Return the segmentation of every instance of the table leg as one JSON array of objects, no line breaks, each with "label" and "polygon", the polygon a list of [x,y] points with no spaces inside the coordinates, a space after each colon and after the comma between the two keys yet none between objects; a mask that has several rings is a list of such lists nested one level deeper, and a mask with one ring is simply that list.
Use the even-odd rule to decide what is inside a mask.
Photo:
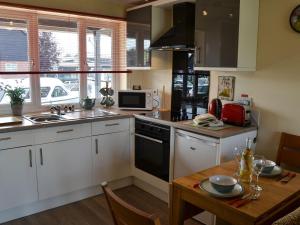
[{"label": "table leg", "polygon": [[181,190],[177,188],[172,184],[171,183],[170,196],[170,201],[171,199],[170,206],[170,212],[169,217],[170,225],[183,225],[184,223],[184,203],[182,199],[181,198]]}]

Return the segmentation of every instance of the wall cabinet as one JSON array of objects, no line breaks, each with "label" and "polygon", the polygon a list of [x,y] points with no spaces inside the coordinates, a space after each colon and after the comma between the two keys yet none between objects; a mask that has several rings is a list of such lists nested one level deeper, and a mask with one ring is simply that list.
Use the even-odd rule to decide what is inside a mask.
[{"label": "wall cabinet", "polygon": [[255,71],[256,67],[257,37],[258,31],[258,20],[259,0],[228,0],[224,1],[214,0],[196,0],[195,42],[195,70],[206,70],[251,71]]},{"label": "wall cabinet", "polygon": [[149,7],[145,7],[131,10],[127,12],[127,46],[127,67],[135,68],[136,67],[140,68],[147,67],[151,67],[151,54],[149,49],[151,40],[151,30],[152,10],[152,6],[147,6]]},{"label": "wall cabinet", "polygon": [[104,181],[110,181],[119,179],[124,178],[130,176],[130,147],[129,130],[115,133],[94,136],[92,141],[93,145],[93,171],[94,185],[97,185]]},{"label": "wall cabinet", "polygon": [[0,211],[18,206],[27,204],[38,200],[36,173],[35,152],[31,145],[28,147],[23,147],[4,150],[0,150],[0,178],[1,182],[0,187]]},{"label": "wall cabinet", "polygon": [[39,145],[37,147],[37,170],[38,184],[39,198],[40,200],[65,194],[88,187],[92,185],[92,165],[91,161],[92,157],[91,148],[91,137],[87,137],[85,138],[81,138],[57,142]]}]

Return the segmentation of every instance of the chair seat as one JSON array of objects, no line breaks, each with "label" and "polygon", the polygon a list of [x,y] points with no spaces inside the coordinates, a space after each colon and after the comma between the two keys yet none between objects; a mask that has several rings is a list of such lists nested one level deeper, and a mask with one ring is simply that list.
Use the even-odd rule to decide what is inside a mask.
[{"label": "chair seat", "polygon": [[300,223],[300,207],[298,208],[294,211],[281,218],[273,223],[272,225],[299,225]]}]

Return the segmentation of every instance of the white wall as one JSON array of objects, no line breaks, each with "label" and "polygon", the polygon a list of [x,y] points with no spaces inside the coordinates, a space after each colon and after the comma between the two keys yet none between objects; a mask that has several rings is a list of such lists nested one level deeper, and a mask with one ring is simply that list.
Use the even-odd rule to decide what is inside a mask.
[{"label": "white wall", "polygon": [[283,131],[300,135],[300,51],[300,34],[293,31],[289,25],[289,16],[294,7],[299,4],[299,0],[290,0],[286,1],[278,0],[260,0],[258,45],[257,62],[258,67],[256,72],[234,72],[236,73],[228,72],[224,73],[216,72],[212,72],[211,83],[211,98],[216,97],[217,93],[217,82],[219,75],[232,75],[236,77],[235,93],[235,97],[239,97],[243,93],[249,94],[254,100],[255,107],[261,111],[261,117],[262,121],[258,136],[257,151],[262,154],[274,159],[276,157],[280,134]]}]

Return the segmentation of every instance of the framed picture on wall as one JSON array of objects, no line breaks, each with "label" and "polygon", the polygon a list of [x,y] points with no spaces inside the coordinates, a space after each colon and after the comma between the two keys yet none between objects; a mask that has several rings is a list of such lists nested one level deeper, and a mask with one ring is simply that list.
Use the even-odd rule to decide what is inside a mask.
[{"label": "framed picture on wall", "polygon": [[231,76],[219,76],[218,79],[218,98],[220,98],[222,100],[233,101],[234,99],[234,93],[235,81],[235,77]]}]

